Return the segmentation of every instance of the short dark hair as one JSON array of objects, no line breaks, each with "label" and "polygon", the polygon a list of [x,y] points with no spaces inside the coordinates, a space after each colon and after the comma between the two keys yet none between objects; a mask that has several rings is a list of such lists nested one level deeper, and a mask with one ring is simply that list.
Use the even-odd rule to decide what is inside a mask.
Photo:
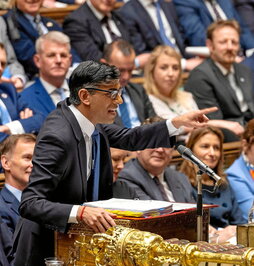
[{"label": "short dark hair", "polygon": [[11,152],[12,153],[19,140],[21,140],[28,143],[31,142],[36,142],[36,136],[32,134],[14,134],[16,135],[11,135],[2,142],[0,146],[0,156]]},{"label": "short dark hair", "polygon": [[110,66],[110,65],[105,63],[97,62],[91,60],[89,61],[85,61],[80,63],[78,67],[72,73],[69,81],[70,95],[70,101],[72,104],[77,105],[81,102],[78,95],[79,90],[83,88],[94,87],[104,84],[106,85],[112,83],[118,83],[119,81],[120,73],[118,69],[114,66]]},{"label": "short dark hair", "polygon": [[239,23],[235,20],[231,19],[232,20],[219,20],[209,25],[207,29],[207,39],[212,40],[213,38],[213,34],[216,29],[219,29],[225,27],[230,27],[236,30],[240,37],[240,32],[241,32]]},{"label": "short dark hair", "polygon": [[133,47],[128,41],[122,39],[118,39],[110,43],[105,45],[103,52],[102,58],[106,60],[106,61],[110,61],[112,53],[113,53],[114,49],[116,49],[120,51],[125,56],[129,56],[136,52],[135,51]]}]

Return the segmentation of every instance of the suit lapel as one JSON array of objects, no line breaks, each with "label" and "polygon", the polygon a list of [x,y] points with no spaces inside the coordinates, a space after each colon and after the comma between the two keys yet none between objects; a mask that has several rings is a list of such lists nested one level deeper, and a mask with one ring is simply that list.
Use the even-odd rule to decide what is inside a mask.
[{"label": "suit lapel", "polygon": [[165,180],[169,188],[169,189],[172,193],[175,201],[177,202],[181,202],[182,196],[183,191],[182,191],[181,187],[180,187],[178,182],[175,182],[174,178],[176,178],[170,173],[171,172],[166,169],[164,175]]},{"label": "suit lapel", "polygon": [[16,197],[5,187],[4,187],[1,192],[1,194],[4,200],[17,215],[19,215],[18,209],[20,204]]},{"label": "suit lapel", "polygon": [[32,39],[35,41],[39,36],[38,32],[35,29],[30,22],[24,15],[23,13],[19,11],[18,14],[17,18],[18,22],[23,29],[30,37]]}]

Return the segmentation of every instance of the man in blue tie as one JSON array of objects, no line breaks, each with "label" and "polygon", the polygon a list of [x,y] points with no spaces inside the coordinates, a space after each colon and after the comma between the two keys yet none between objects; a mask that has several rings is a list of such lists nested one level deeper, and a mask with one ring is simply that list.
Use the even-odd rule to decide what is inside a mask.
[{"label": "man in blue tie", "polygon": [[[122,103],[120,83],[119,84],[120,73],[117,67],[93,61],[84,61],[73,72],[69,81],[70,97],[58,104],[57,108],[48,117],[38,135],[33,160],[33,168],[28,185],[22,194],[22,199],[20,207],[20,213],[23,218],[17,226],[14,242],[14,252],[16,252],[15,265],[39,266],[44,265],[44,258],[54,256],[54,230],[64,233],[68,230],[70,223],[84,223],[90,227],[96,232],[102,232],[115,225],[114,219],[115,215],[101,208],[86,207],[81,204],[89,199],[88,195],[92,192],[92,199],[104,200],[112,197],[112,191],[113,175],[109,145],[113,147],[128,150],[141,150],[147,147],[169,147],[175,144],[175,137],[181,126],[194,127],[204,126],[208,120],[205,114],[216,110],[216,108],[205,109],[190,113],[151,125],[147,125],[129,129],[113,124],[118,106]],[[99,140],[96,153],[92,152],[95,145],[91,139],[97,132]],[[99,177],[95,175],[94,171],[95,167],[99,168]],[[96,162],[97,153],[101,159]]]},{"label": "man in blue tie", "polygon": [[[16,88],[10,83],[0,83],[0,142],[4,140],[7,136],[11,134],[28,133],[36,133],[39,131],[40,127],[44,120],[45,116],[34,109],[29,109],[27,104],[25,100],[20,99],[16,92]],[[3,44],[0,43],[0,82],[3,71],[6,65],[6,53]]]},{"label": "man in blue tie", "polygon": [[21,99],[26,100],[28,103],[30,108],[35,108],[41,112],[46,116],[55,109],[58,102],[63,100],[69,96],[69,87],[66,79],[66,75],[71,64],[72,57],[70,52],[71,48],[70,44],[70,40],[68,36],[61,32],[55,31],[50,31],[50,32],[38,38],[36,42],[36,53],[34,56],[34,61],[39,70],[39,77],[37,77],[31,85],[21,92]]},{"label": "man in blue tie", "polygon": [[132,128],[141,124],[147,118],[155,116],[155,112],[151,103],[147,95],[145,89],[141,85],[132,83],[131,84],[130,80],[132,76],[132,72],[135,67],[135,52],[133,47],[127,40],[119,39],[105,46],[103,57],[101,61],[109,64],[114,65],[119,69],[121,74],[120,79],[120,85],[123,89],[122,100],[123,98],[123,103],[119,107],[117,111],[117,116],[114,122],[119,125],[124,125],[125,127]]}]

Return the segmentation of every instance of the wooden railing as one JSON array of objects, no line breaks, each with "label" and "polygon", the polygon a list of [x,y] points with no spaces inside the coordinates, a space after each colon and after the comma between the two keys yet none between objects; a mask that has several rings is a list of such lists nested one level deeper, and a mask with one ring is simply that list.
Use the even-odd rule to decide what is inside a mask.
[{"label": "wooden railing", "polygon": [[3,187],[5,180],[4,174],[2,173],[0,173],[0,189]]}]

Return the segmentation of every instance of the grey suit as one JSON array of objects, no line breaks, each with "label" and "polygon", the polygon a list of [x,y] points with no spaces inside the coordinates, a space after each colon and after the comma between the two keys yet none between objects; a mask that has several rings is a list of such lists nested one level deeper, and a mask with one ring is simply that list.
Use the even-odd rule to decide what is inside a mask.
[{"label": "grey suit", "polygon": [[0,42],[3,43],[4,46],[7,54],[7,61],[8,65],[10,68],[10,73],[13,75],[22,75],[25,80],[25,73],[22,65],[18,62],[13,48],[8,38],[6,26],[4,19],[1,16],[0,18]]},{"label": "grey suit", "polygon": [[252,75],[250,69],[241,64],[234,63],[235,76],[237,84],[241,89],[245,100],[249,109],[247,114],[242,113],[236,95],[231,87],[227,77],[224,76],[220,70],[215,64],[212,59],[208,59],[191,71],[189,78],[185,85],[185,90],[191,92],[200,109],[215,106],[219,107],[217,111],[207,115],[211,119],[220,119],[233,121],[237,121],[243,125],[250,119],[254,117],[254,98],[252,90]]},{"label": "grey suit", "polygon": [[[115,182],[126,182],[130,189],[135,191],[137,197],[141,200],[150,200],[148,199],[157,200],[163,200],[162,195],[158,187],[150,176],[148,172],[141,166],[137,159],[132,159],[126,164],[123,170],[119,174],[119,179]],[[192,196],[193,190],[189,182],[187,177],[183,174],[172,169],[168,167],[165,170],[164,177],[170,190],[171,191],[176,202],[192,202],[194,201]],[[114,189],[114,194],[121,195],[125,191],[115,191]]]}]

